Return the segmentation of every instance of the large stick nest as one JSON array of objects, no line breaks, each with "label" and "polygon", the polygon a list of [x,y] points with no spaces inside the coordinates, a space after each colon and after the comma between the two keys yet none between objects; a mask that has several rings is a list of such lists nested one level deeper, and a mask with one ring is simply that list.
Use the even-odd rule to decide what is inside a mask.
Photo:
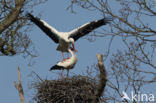
[{"label": "large stick nest", "polygon": [[95,79],[92,79],[88,77],[84,76],[75,76],[68,79],[56,80],[45,80],[41,82],[36,83],[35,88],[37,90],[34,100],[38,103],[91,103],[91,102],[95,96],[96,89],[97,87],[97,83]]}]

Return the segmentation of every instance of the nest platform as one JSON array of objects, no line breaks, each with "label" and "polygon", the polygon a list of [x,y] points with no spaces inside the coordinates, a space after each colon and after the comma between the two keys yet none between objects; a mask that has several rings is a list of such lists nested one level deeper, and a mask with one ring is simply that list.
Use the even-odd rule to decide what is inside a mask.
[{"label": "nest platform", "polygon": [[91,103],[91,102],[93,98],[91,97],[95,96],[96,88],[97,88],[97,84],[96,80],[85,76],[74,76],[68,79],[56,80],[45,80],[41,82],[36,83],[35,85],[36,93],[34,98],[37,103]]}]

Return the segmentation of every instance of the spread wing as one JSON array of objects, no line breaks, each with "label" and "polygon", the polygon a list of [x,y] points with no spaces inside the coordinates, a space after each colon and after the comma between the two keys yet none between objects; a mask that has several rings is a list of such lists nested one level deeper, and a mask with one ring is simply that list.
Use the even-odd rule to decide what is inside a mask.
[{"label": "spread wing", "polygon": [[28,13],[27,14],[28,19],[32,21],[34,23],[44,32],[46,33],[44,34],[46,34],[56,43],[60,42],[59,41],[58,39],[59,39],[58,31],[54,28],[44,21],[39,19],[39,18],[33,16],[32,14]]},{"label": "spread wing", "polygon": [[98,20],[87,23],[71,31],[69,37],[73,38],[75,41],[79,39],[81,37],[86,35],[91,32],[95,29],[101,26],[105,25],[111,21],[112,21],[112,18],[104,18],[99,20]]}]

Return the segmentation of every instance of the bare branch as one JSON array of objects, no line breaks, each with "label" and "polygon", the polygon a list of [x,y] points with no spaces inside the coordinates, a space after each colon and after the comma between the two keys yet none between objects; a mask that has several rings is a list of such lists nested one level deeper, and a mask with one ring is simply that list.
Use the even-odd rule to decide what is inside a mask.
[{"label": "bare branch", "polygon": [[[32,25],[27,19],[25,16],[25,11],[28,11],[33,12],[33,7],[38,5],[39,4],[46,2],[48,0],[1,0],[0,3],[0,36],[2,45],[1,43],[0,46],[0,56],[12,56],[16,54],[16,55],[20,54],[27,55],[27,57],[31,57],[32,58],[37,56],[37,55],[34,49],[35,49],[32,45],[31,41],[27,34],[28,34],[28,32],[32,30]],[[22,41],[22,45],[21,43]]]},{"label": "bare branch", "polygon": [[16,89],[18,90],[20,98],[20,103],[25,103],[24,100],[24,94],[22,85],[21,80],[21,74],[19,66],[18,69],[18,78],[19,82],[18,84],[15,80],[14,84]]},{"label": "bare branch", "polygon": [[[155,78],[156,70],[155,60],[156,54],[156,50],[155,52],[156,47],[152,45],[156,44],[156,33],[154,21],[155,21],[156,11],[155,6],[156,8],[156,1],[154,0],[112,0],[114,1],[108,0],[71,0],[71,5],[67,9],[71,8],[71,10],[75,10],[76,11],[75,5],[76,5],[90,12],[93,10],[105,17],[106,15],[114,17],[114,21],[112,21],[108,28],[104,28],[102,32],[94,32],[94,34],[89,36],[96,38],[95,37],[99,36],[104,38],[105,37],[109,37],[113,36],[115,38],[116,36],[116,42],[124,46],[125,48],[121,47],[115,50],[113,47],[108,49],[109,52],[109,49],[113,52],[111,58],[106,59],[110,59],[109,63],[110,67],[107,72],[108,73],[107,78],[109,78],[107,82],[106,95],[104,95],[103,102],[106,100],[111,103],[121,103],[122,91],[124,90],[126,91],[124,92],[133,90],[136,93],[140,92],[143,86],[148,88],[148,84],[150,84],[154,86],[155,80],[150,78]],[[114,4],[117,7],[119,8],[114,8]],[[128,103],[131,101],[125,101],[124,102]],[[152,93],[153,91],[148,90]],[[112,41],[112,46],[113,44],[113,39]]]},{"label": "bare branch", "polygon": [[0,24],[0,34],[12,24],[16,21],[18,16],[21,11],[21,7],[22,8],[25,1],[26,0],[15,0],[15,8],[14,8],[9,12],[5,18]]},{"label": "bare branch", "polygon": [[107,79],[106,69],[105,69],[103,61],[103,55],[101,54],[97,54],[98,64],[99,69],[100,73],[100,79],[95,95],[97,97],[94,98],[92,103],[99,103],[99,97],[101,97],[104,91],[106,85]]}]

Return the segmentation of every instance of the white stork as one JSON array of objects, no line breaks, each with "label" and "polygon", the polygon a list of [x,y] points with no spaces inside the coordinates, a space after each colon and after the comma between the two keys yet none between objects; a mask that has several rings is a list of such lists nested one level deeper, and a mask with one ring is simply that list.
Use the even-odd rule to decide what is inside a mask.
[{"label": "white stork", "polygon": [[[70,58],[65,60],[66,61],[61,61],[56,64],[57,65],[52,66],[50,70],[62,70],[66,69],[67,70],[67,74],[66,77],[68,77],[69,71],[69,69],[75,68],[74,67],[77,62],[77,57],[73,51],[72,52],[71,48],[68,48],[68,52],[72,55],[71,56]],[[63,70],[60,74],[60,77],[62,77],[62,74]]]},{"label": "white stork", "polygon": [[67,50],[70,46],[71,43],[72,45],[72,46],[75,52],[76,52],[75,45],[74,47],[74,42],[79,39],[79,38],[84,36],[92,31],[97,28],[103,25],[105,25],[111,21],[112,21],[112,18],[105,18],[98,20],[90,22],[87,23],[69,32],[61,32],[57,31],[54,27],[50,26],[49,24],[44,21],[39,19],[39,18],[33,16],[32,14],[28,13],[27,12],[28,19],[29,19],[34,23],[44,32],[56,43],[60,43],[59,44],[57,48],[57,50],[62,52],[63,58],[64,59],[63,51],[64,52],[68,52],[68,50]]}]

